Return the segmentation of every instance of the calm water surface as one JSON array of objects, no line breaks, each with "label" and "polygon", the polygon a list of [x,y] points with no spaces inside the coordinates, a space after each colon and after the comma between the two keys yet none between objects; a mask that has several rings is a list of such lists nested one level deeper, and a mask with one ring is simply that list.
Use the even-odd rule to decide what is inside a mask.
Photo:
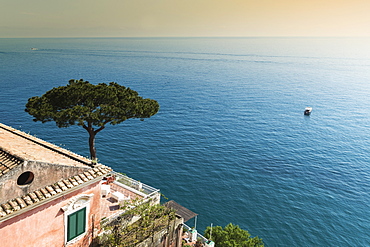
[{"label": "calm water surface", "polygon": [[[87,133],[81,128],[58,129],[54,123],[34,123],[23,109],[28,98],[42,94],[53,87],[67,84],[69,79],[84,79],[94,83],[115,81],[138,91],[143,97],[156,99],[161,107],[159,114],[144,121],[130,120],[116,126],[109,126],[97,136],[97,151],[101,162],[161,190],[165,196],[198,213],[197,227],[201,233],[210,224],[225,226],[231,222],[262,238],[267,246],[370,246],[370,213],[369,209],[370,169],[370,107],[370,39],[298,38],[147,38],[133,39],[0,39],[0,121],[88,157]],[[314,107],[311,116],[303,116],[305,106]],[[187,223],[193,227],[194,220]],[[32,52],[31,47],[39,48]]]}]

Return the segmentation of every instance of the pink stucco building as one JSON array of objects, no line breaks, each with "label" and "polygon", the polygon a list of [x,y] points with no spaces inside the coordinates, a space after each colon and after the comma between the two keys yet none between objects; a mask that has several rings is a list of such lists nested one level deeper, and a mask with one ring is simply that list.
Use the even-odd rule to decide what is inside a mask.
[{"label": "pink stucco building", "polygon": [[0,123],[0,246],[30,247],[35,246],[62,247],[89,246],[94,238],[99,234],[102,218],[106,221],[119,215],[122,211],[119,205],[121,200],[129,200],[137,198],[151,198],[155,203],[159,203],[159,191],[149,186],[114,172],[108,167],[101,164],[92,164],[90,160],[47,142]]}]

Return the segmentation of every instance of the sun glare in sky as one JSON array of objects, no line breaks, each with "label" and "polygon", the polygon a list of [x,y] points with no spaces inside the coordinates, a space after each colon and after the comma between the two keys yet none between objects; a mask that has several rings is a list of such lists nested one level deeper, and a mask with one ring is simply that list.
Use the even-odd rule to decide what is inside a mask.
[{"label": "sun glare in sky", "polygon": [[211,36],[209,37],[235,36],[240,37],[247,36],[370,36],[370,0],[231,0],[70,0],[56,1],[34,0],[0,0],[0,37],[197,37]]}]

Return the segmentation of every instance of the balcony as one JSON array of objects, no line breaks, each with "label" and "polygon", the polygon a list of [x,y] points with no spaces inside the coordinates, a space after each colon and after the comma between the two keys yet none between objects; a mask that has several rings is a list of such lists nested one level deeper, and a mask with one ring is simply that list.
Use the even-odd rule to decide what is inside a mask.
[{"label": "balcony", "polygon": [[203,247],[214,247],[214,242],[206,238],[194,229],[185,224],[183,224],[183,234],[182,238],[187,244],[194,247],[197,241],[201,243]]},{"label": "balcony", "polygon": [[103,225],[107,224],[115,219],[119,216],[126,212],[126,210],[121,208],[122,203],[129,203],[138,199],[142,199],[142,203],[152,200],[152,204],[158,204],[160,201],[160,194],[159,189],[156,189],[150,186],[128,177],[125,175],[115,172],[111,172],[109,176],[107,176],[107,180],[103,180],[101,186],[102,190],[101,203],[101,213],[102,221]]}]

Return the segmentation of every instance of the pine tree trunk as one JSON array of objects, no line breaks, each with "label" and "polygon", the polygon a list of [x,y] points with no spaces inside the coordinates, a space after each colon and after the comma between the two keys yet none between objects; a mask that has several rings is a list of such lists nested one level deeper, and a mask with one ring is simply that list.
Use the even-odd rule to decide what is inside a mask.
[{"label": "pine tree trunk", "polygon": [[97,163],[97,158],[95,146],[95,138],[96,134],[105,128],[105,126],[104,125],[99,128],[96,130],[95,131],[91,123],[88,122],[88,125],[83,125],[83,128],[86,129],[89,134],[89,143],[90,157],[92,161],[92,163]]},{"label": "pine tree trunk", "polygon": [[96,152],[95,145],[95,135],[96,135],[93,129],[92,131],[88,131],[89,133],[89,143],[90,157],[93,162],[97,162]]}]

